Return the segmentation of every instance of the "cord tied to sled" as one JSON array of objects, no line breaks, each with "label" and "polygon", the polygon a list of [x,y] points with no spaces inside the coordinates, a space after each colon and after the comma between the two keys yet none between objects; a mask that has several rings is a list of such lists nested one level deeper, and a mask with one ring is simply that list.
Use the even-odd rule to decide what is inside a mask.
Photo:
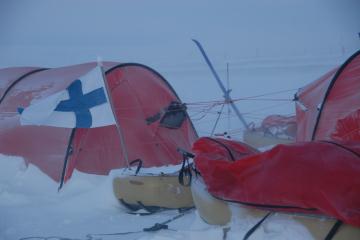
[{"label": "cord tied to sled", "polygon": [[138,164],[135,172],[135,176],[138,174],[142,166],[143,162],[141,159],[136,159],[132,161],[128,164],[131,166],[137,163]]},{"label": "cord tied to sled", "polygon": [[[191,153],[190,153],[183,149],[179,148],[178,147],[177,151],[182,154],[183,158],[182,166],[179,172],[179,174],[178,179],[180,184],[184,186],[189,186],[191,185],[192,175],[192,166],[193,164],[188,161],[190,160],[188,159],[196,157]],[[187,178],[188,180],[185,184],[184,178]]]}]

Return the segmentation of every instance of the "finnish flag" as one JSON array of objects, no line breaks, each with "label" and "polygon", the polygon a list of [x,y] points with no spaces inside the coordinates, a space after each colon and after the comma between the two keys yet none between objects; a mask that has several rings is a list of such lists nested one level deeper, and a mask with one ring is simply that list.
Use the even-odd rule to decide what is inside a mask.
[{"label": "finnish flag", "polygon": [[20,120],[21,125],[42,125],[69,128],[92,128],[116,124],[107,93],[102,72],[99,66],[97,66],[85,75],[73,81],[66,89],[45,98],[33,100],[27,108],[23,109],[19,108],[19,112],[21,113]]}]

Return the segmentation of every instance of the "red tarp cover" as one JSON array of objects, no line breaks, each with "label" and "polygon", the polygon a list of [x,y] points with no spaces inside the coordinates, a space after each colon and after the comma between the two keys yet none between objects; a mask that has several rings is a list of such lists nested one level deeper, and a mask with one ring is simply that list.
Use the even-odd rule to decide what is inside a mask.
[{"label": "red tarp cover", "polygon": [[[193,149],[196,155],[195,162],[196,167],[200,172],[210,193],[217,197],[222,199],[241,203],[270,206],[274,206],[276,210],[295,212],[302,212],[319,213],[334,217],[350,224],[360,226],[360,143],[344,145],[348,150],[332,143],[320,142],[299,143],[288,145],[279,145],[270,150],[263,153],[253,154],[251,150],[247,150],[248,156],[234,162],[230,161],[229,155],[221,145],[214,146],[213,141],[206,138],[201,138],[194,144]],[[227,144],[229,148],[244,148],[243,144],[233,142],[231,146]],[[233,145],[237,143],[238,147]]]}]

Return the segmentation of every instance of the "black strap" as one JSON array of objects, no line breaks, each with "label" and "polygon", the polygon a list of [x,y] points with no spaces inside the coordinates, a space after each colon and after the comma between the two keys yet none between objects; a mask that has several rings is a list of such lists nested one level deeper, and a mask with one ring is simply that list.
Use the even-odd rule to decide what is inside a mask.
[{"label": "black strap", "polygon": [[222,240],[226,240],[227,238],[227,236],[228,232],[232,229],[230,227],[226,227],[222,229],[223,231],[223,236]]},{"label": "black strap", "polygon": [[144,228],[143,231],[145,232],[149,232],[156,231],[164,229],[168,229],[168,225],[159,223],[157,223],[153,226],[148,228]]},{"label": "black strap", "polygon": [[360,154],[350,148],[343,145],[339,143],[331,141],[325,140],[321,140],[323,141],[319,141],[322,142],[332,144],[347,151],[352,153],[353,154],[357,157],[360,158]]},{"label": "black strap", "polygon": [[177,151],[182,154],[183,157],[186,158],[194,158],[195,156],[195,155],[181,148],[177,148]]},{"label": "black strap", "polygon": [[336,234],[341,226],[342,226],[343,222],[339,220],[336,221],[336,222],[330,230],[324,240],[331,240]]},{"label": "black strap", "polygon": [[135,164],[136,163],[138,163],[137,170],[136,168],[135,175],[136,175],[138,174],[141,168],[143,163],[141,159],[136,159],[132,161],[128,164],[131,166]]},{"label": "black strap", "polygon": [[225,148],[225,149],[228,153],[232,161],[235,161],[236,160],[231,150],[227,145],[220,141],[213,138],[207,137],[206,137],[207,139],[216,143]]},{"label": "black strap", "polygon": [[[182,166],[179,172],[178,179],[179,183],[184,186],[189,186],[191,185],[192,175],[191,171],[192,167],[192,163],[189,162],[189,158],[194,158],[195,156],[195,155],[183,149],[179,148],[178,147],[177,151],[182,154],[183,158]],[[184,178],[186,175],[188,178],[187,184],[186,182],[185,184]]]},{"label": "black strap", "polygon": [[[188,159],[184,157],[181,169],[179,172],[178,179],[179,183],[184,186],[190,186],[191,184],[192,177],[191,168],[192,164],[190,164]],[[188,180],[185,184],[184,178],[187,177],[188,179]]]},{"label": "black strap", "polygon": [[250,229],[248,231],[243,238],[243,240],[247,240],[258,228],[272,213],[273,212],[270,212],[266,215],[257,223]]},{"label": "black strap", "polygon": [[223,201],[241,204],[246,206],[258,208],[262,208],[264,210],[270,210],[276,209],[274,210],[280,209],[284,209],[282,210],[289,209],[296,209],[301,210],[314,212],[315,211],[319,211],[315,208],[306,208],[297,206],[281,205],[272,205],[255,203],[238,201],[229,199],[222,198],[215,195],[211,195],[215,198]]}]

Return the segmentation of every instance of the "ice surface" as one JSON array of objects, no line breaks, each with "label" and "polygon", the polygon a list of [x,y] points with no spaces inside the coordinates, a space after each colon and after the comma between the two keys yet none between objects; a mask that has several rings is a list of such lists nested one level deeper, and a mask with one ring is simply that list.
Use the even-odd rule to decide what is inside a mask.
[{"label": "ice surface", "polygon": [[[75,172],[72,178],[61,191],[57,193],[57,184],[32,165],[25,169],[21,158],[0,155],[1,184],[0,189],[0,240],[12,240],[34,236],[48,237],[53,236],[64,237],[85,240],[87,234],[102,234],[139,231],[146,227],[150,227],[157,223],[165,221],[177,215],[177,211],[167,211],[148,216],[140,216],[127,214],[125,209],[119,204],[112,193],[111,176],[97,176]],[[200,217],[197,212],[194,210],[184,216],[168,224],[170,230],[165,230],[153,233],[139,233],[121,236],[101,236],[93,235],[103,240],[118,239],[162,240],[169,239],[222,239],[223,233],[223,227],[206,225]],[[264,223],[255,233],[252,239],[312,239],[306,230],[289,219],[274,216],[270,221]],[[246,215],[240,219],[234,218],[230,224],[224,227],[230,227],[227,240],[235,240],[242,236],[259,220]],[[205,189],[201,189],[203,193],[206,198]],[[194,187],[205,187],[200,185]]]}]

